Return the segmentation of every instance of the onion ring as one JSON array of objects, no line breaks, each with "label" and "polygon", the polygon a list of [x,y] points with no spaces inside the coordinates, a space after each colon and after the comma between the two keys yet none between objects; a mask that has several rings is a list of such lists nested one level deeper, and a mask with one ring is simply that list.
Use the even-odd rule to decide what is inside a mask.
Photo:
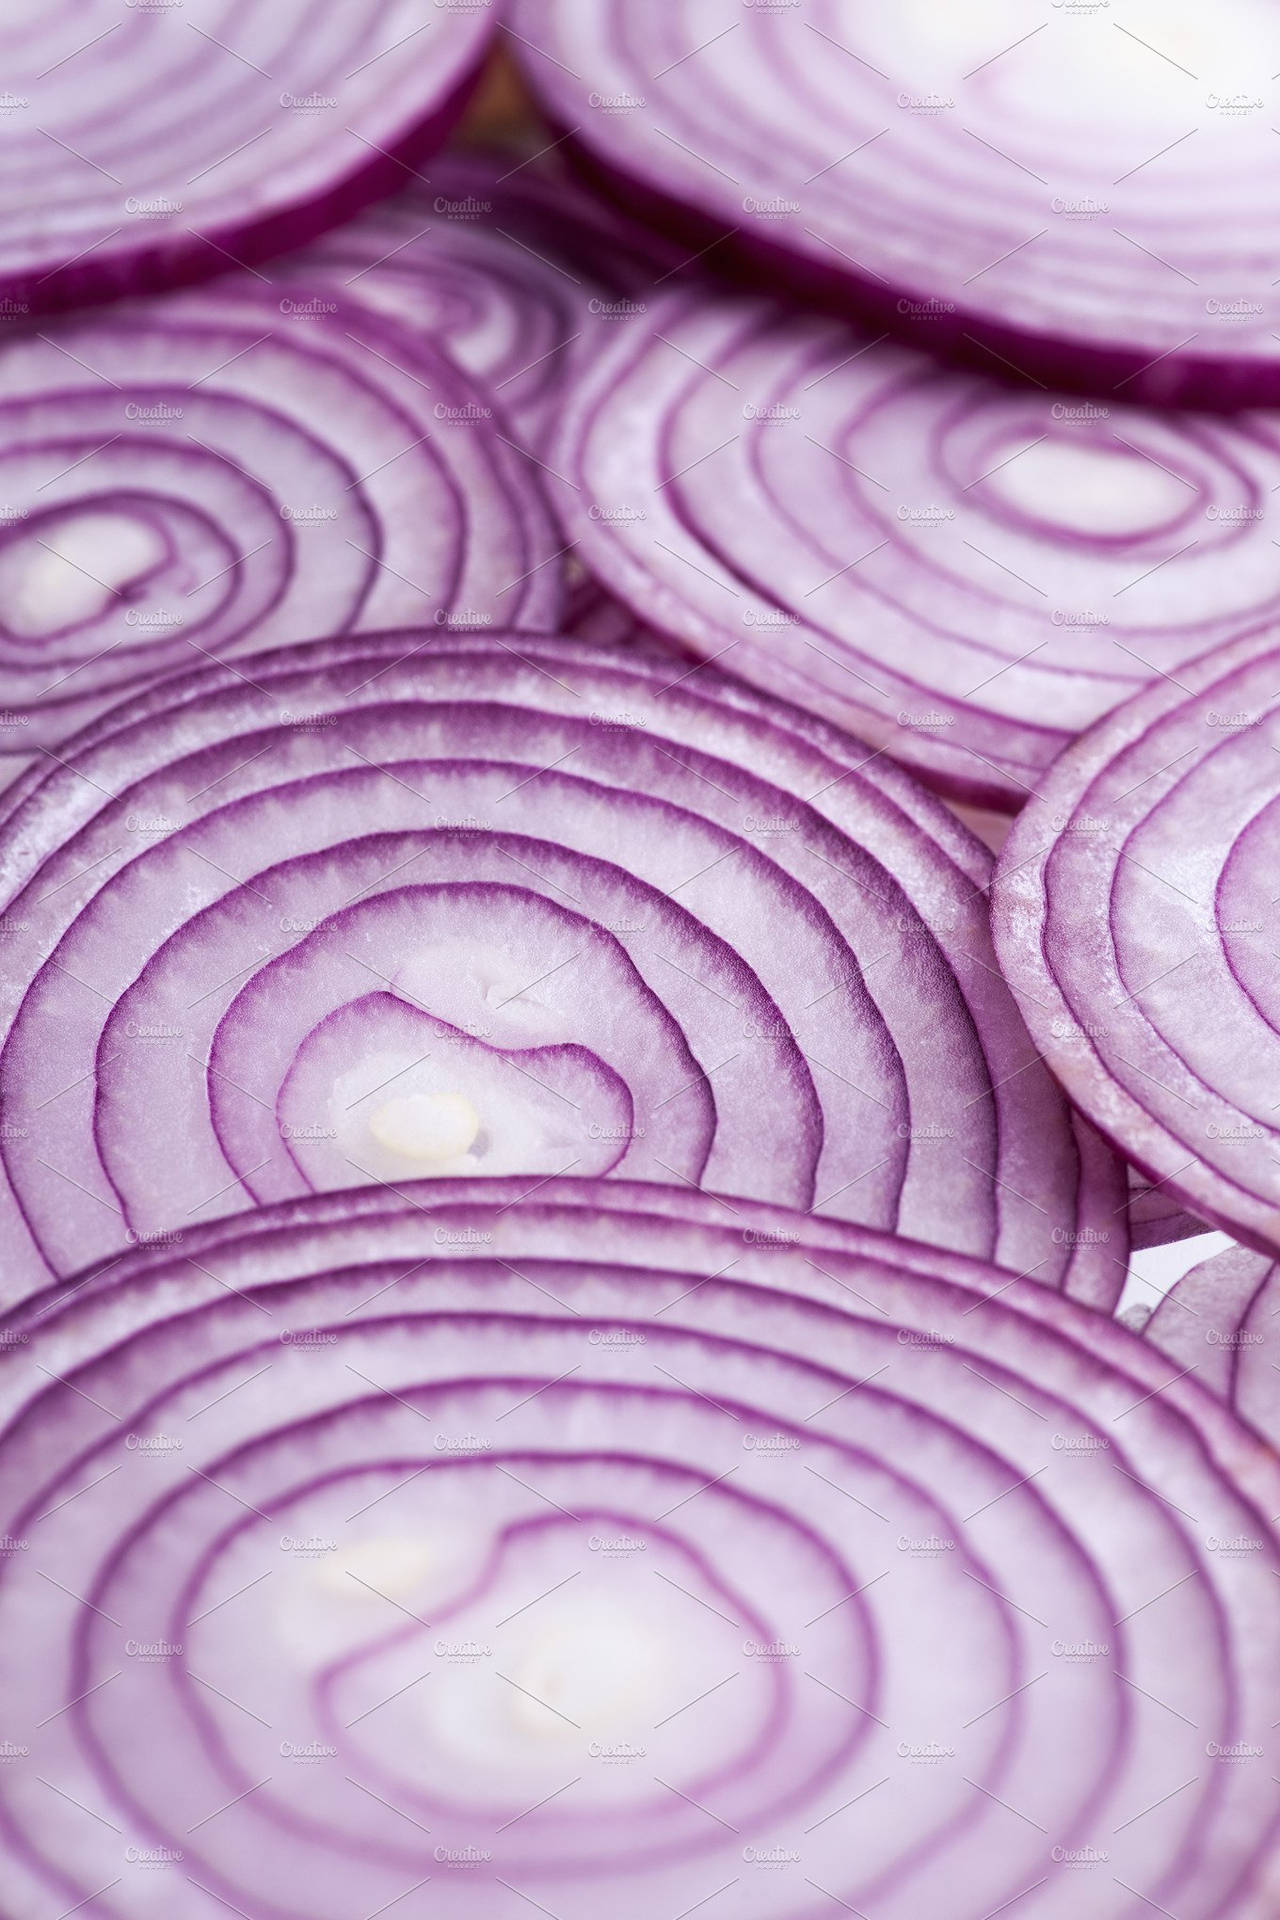
[{"label": "onion ring", "polygon": [[988,1258],[1109,1307],[1123,1278],[1128,1237],[1123,1169],[1068,1109],[1028,1042],[988,946],[986,850],[916,784],[820,724],[706,671],[658,656],[512,634],[467,636],[417,630],[283,650],[171,680],[87,728],[48,777],[17,783],[0,834],[6,956],[0,1076],[9,1298],[150,1233],[312,1191],[433,1172],[616,1173],[743,1193],[885,1227]]},{"label": "onion ring", "polygon": [[1044,771],[1077,733],[1152,679],[1280,614],[1272,530],[1280,472],[1280,432],[1265,414],[1225,421],[1087,401],[937,365],[919,353],[767,301],[682,289],[660,293],[573,371],[562,424],[547,455],[552,495],[581,558],[612,595],[680,644],[864,737],[958,800],[1014,811],[1037,790]]},{"label": "onion ring", "polygon": [[413,339],[387,319],[295,281],[287,291],[244,279],[135,306],[122,305],[7,339],[0,351],[0,739],[11,752],[51,746],[133,684],[222,656],[333,633],[436,620],[545,628],[560,605],[559,548],[534,468],[503,432],[490,402],[432,343]]},{"label": "onion ring", "polygon": [[1265,0],[1226,0],[1210,14],[1190,0],[1112,7],[1109,0],[1061,0],[1041,19],[1018,0],[952,6],[941,22],[935,0],[906,0],[881,8],[821,0],[515,0],[512,32],[529,78],[586,171],[632,212],[640,208],[720,264],[787,286],[986,368],[1162,404],[1273,406],[1280,397],[1279,310],[1273,265],[1280,248],[1271,176],[1278,54],[1274,16]]},{"label": "onion ring", "polygon": [[567,1920],[676,1913],[734,1886],[733,1912],[764,1920],[842,1905],[889,1920],[979,1920],[1014,1900],[1034,1919],[1130,1920],[1136,1899],[1197,1919],[1265,1920],[1277,1814],[1263,1752],[1279,1668],[1276,1456],[1152,1348],[1113,1323],[980,1264],[778,1211],[621,1182],[427,1184],[305,1201],[187,1232],[6,1321],[0,1457],[0,1658],[10,1738],[0,1780],[8,1910],[21,1920],[88,1897],[107,1918],[159,1905],[177,1920],[210,1920],[221,1902],[255,1920],[347,1920],[432,1879],[449,1915],[512,1919],[529,1901]]},{"label": "onion ring", "polygon": [[398,186],[446,137],[475,79],[492,31],[493,11],[483,0],[425,10],[391,0],[335,7],[308,0],[274,0],[266,8],[235,0],[81,0],[75,6],[8,0],[0,33],[6,84],[0,107],[6,125],[0,160],[4,215],[0,225],[0,317],[9,318],[208,277],[298,244]]},{"label": "onion ring", "polygon": [[1264,629],[1180,669],[1122,707],[1067,751],[1017,821],[1000,861],[993,893],[993,923],[1000,960],[1042,1052],[1069,1095],[1168,1198],[1262,1251],[1280,1246],[1280,1178],[1273,1090],[1280,1046],[1269,923],[1274,888],[1280,657],[1274,631]]}]

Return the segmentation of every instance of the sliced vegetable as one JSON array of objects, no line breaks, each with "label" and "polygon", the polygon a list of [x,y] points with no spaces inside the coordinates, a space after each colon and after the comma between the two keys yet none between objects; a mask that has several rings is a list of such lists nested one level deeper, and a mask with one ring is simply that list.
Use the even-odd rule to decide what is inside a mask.
[{"label": "sliced vegetable", "polygon": [[574,377],[563,425],[548,459],[561,520],[589,569],[642,619],[730,670],[844,725],[957,798],[1011,811],[1023,803],[1070,738],[1141,686],[1280,611],[1273,537],[1280,476],[1280,430],[1261,414],[1233,423],[1082,400],[941,367],[915,352],[766,301],[683,289],[656,296],[646,313],[615,333]]},{"label": "sliced vegetable", "polygon": [[244,278],[162,301],[113,308],[14,336],[0,346],[0,741],[13,752],[51,745],[129,686],[176,669],[318,635],[440,619],[504,626],[546,626],[560,608],[559,549],[534,469],[501,431],[490,401],[436,348],[322,289],[287,291]]},{"label": "sliced vegetable", "polygon": [[1242,1248],[1231,1248],[1196,1266],[1171,1289],[1146,1322],[1145,1336],[1276,1446],[1280,1445],[1280,1395],[1276,1383],[1276,1316],[1280,1306],[1280,1280],[1270,1257]]},{"label": "sliced vegetable", "polygon": [[273,0],[269,7],[228,0],[81,0],[74,6],[8,0],[0,32],[5,81],[0,108],[6,126],[0,156],[0,313],[4,318],[205,278],[300,243],[413,177],[416,163],[442,143],[469,91],[492,32],[494,9],[484,0],[419,8],[391,0],[332,6],[317,0]]},{"label": "sliced vegetable", "polygon": [[1188,0],[1060,0],[1043,14],[1017,0],[981,0],[939,11],[933,0],[857,8],[831,0],[515,0],[513,30],[524,66],[566,140],[598,183],[703,249],[709,264],[744,268],[994,369],[1138,399],[1214,406],[1275,404],[1280,395],[1276,260],[1280,230],[1271,181],[1280,41],[1266,0],[1229,0],[1211,11]]},{"label": "sliced vegetable", "polygon": [[1261,1250],[1280,1247],[1280,1134],[1274,1109],[1280,1042],[1274,947],[1277,820],[1280,816],[1280,649],[1274,629],[1264,629],[1168,675],[1087,734],[1060,760],[1015,825],[1001,860],[994,890],[994,929],[1001,962],[1040,1049],[1070,1096],[1167,1197]]},{"label": "sliced vegetable", "polygon": [[1271,1914],[1277,1802],[1265,1757],[1280,1662],[1277,1458],[1144,1340],[994,1268],[810,1217],[628,1183],[441,1182],[293,1203],[137,1250],[8,1323],[0,1461],[0,1672],[15,1763],[0,1769],[8,1907],[23,1916],[89,1900],[109,1920],[157,1907],[179,1920],[371,1914],[430,1881],[451,1914],[513,1920],[529,1905],[571,1920],[672,1914],[733,1887],[732,1910],[759,1920],[819,1912],[814,1898],[889,1920],[980,1920],[1014,1902],[1033,1920],[1130,1920],[1139,1901],[1187,1916]]},{"label": "sliced vegetable", "polygon": [[294,648],[172,680],[86,729],[47,778],[18,783],[0,837],[7,947],[0,1055],[10,1298],[150,1234],[308,1192],[430,1173],[625,1174],[750,1195],[876,1225],[977,1254],[1109,1306],[1123,1277],[1128,1237],[1123,1169],[1069,1111],[1031,1046],[995,964],[986,921],[990,855],[916,784],[837,733],[693,664],[510,633],[470,637],[420,629]]},{"label": "sliced vegetable", "polygon": [[671,281],[684,255],[644,229],[628,223],[604,202],[512,155],[450,153],[433,164],[429,182],[411,183],[405,193],[339,228],[276,270],[337,284],[345,298],[357,299],[434,338],[484,387],[521,437],[536,444],[558,406],[568,369],[592,341],[645,311],[654,283]]}]

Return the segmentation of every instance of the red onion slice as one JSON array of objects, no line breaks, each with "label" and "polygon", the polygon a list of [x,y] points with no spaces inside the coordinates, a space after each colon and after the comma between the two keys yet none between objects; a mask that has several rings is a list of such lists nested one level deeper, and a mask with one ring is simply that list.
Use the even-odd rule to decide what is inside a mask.
[{"label": "red onion slice", "polygon": [[915,352],[767,302],[681,290],[651,300],[648,312],[611,336],[574,376],[563,426],[548,457],[560,518],[588,568],[641,618],[732,671],[825,715],[904,762],[956,798],[1013,811],[1035,790],[1044,771],[1075,734],[1143,685],[1278,612],[1272,502],[1280,485],[1280,436],[1264,415],[1228,422],[1083,401],[941,367]]},{"label": "red onion slice", "polygon": [[357,299],[434,338],[488,391],[521,438],[535,443],[557,410],[568,369],[594,339],[643,311],[653,282],[671,279],[682,253],[612,212],[607,204],[509,154],[450,153],[433,164],[429,182],[411,183],[403,195],[328,233],[319,243],[276,270],[338,285],[344,298]]},{"label": "red onion slice", "polygon": [[1171,1289],[1146,1322],[1144,1335],[1206,1388],[1214,1392],[1275,1446],[1280,1444],[1280,1395],[1276,1387],[1276,1316],[1280,1298],[1276,1269],[1270,1258],[1243,1248],[1231,1248],[1196,1266]]},{"label": "red onion slice", "polygon": [[[6,1277],[11,1297],[141,1236],[323,1186],[385,1177],[390,1153],[406,1178],[523,1165],[530,1175],[605,1168],[778,1200],[977,1253],[1105,1306],[1115,1301],[1128,1247],[1123,1169],[1069,1111],[1030,1045],[994,963],[986,924],[990,856],[935,800],[831,729],[695,666],[522,635],[471,637],[417,630],[289,649],[172,681],[89,727],[48,777],[17,786],[0,839],[8,954],[0,1070],[14,1253]],[[492,1111],[493,1089],[505,1078],[507,1109]]]},{"label": "red onion slice", "polygon": [[676,1913],[729,1887],[749,1920],[819,1911],[812,1894],[891,1920],[932,1912],[978,1920],[1012,1901],[1046,1920],[1121,1920],[1142,1900],[1185,1915],[1264,1920],[1277,1816],[1263,1752],[1280,1661],[1273,1596],[1280,1560],[1266,1518],[1280,1499],[1276,1457],[1144,1340],[996,1269],[809,1217],[622,1183],[500,1181],[419,1185],[274,1208],[132,1253],[6,1324],[0,1448],[0,1659],[14,1762],[0,1770],[7,1903],[17,1920],[86,1898],[109,1920],[159,1906],[178,1920],[208,1920],[225,1903],[247,1916],[344,1920],[439,1879],[451,1913],[512,1919],[530,1902],[567,1920]]},{"label": "red onion slice", "polygon": [[281,290],[244,280],[136,307],[116,308],[10,338],[0,352],[0,739],[15,751],[52,744],[132,683],[217,657],[320,635],[438,618],[504,626],[545,626],[558,613],[558,546],[534,470],[499,430],[490,404],[437,349],[325,291]]},{"label": "red onion slice", "polygon": [[392,0],[336,7],[284,0],[263,8],[232,0],[82,0],[74,9],[10,0],[0,32],[6,86],[0,104],[6,126],[0,168],[5,213],[0,226],[0,315],[19,315],[208,277],[305,240],[412,177],[414,165],[443,141],[465,99],[493,29],[488,0],[421,9]]},{"label": "red onion slice", "polygon": [[1001,961],[1040,1048],[1070,1096],[1170,1198],[1262,1250],[1280,1245],[1280,1196],[1274,1090],[1280,1047],[1272,938],[1277,800],[1276,705],[1280,692],[1280,659],[1273,631],[1264,630],[1179,670],[1105,720],[1063,757],[1017,822],[1001,860],[994,891],[994,927]]},{"label": "red onion slice", "polygon": [[1274,261],[1280,240],[1271,192],[1278,47],[1272,11],[1259,0],[1233,0],[1218,9],[1074,0],[1038,18],[1015,0],[951,8],[942,27],[932,0],[852,10],[837,0],[667,0],[516,0],[514,30],[529,78],[591,172],[626,203],[676,227],[715,264],[744,264],[945,351],[1135,398],[1214,405],[1274,404],[1280,389]]}]

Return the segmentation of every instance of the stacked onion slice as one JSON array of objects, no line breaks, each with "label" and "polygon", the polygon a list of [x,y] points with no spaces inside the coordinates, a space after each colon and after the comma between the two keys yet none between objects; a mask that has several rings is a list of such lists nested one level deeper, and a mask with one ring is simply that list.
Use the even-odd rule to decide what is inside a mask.
[{"label": "stacked onion slice", "polygon": [[656,296],[645,314],[607,338],[573,379],[566,415],[549,462],[562,521],[591,571],[647,621],[734,672],[828,716],[908,764],[952,795],[1013,811],[1072,737],[1143,684],[1280,611],[1274,564],[1280,434],[1264,415],[1231,422],[1081,400],[942,367],[915,352],[764,301],[679,290]]},{"label": "stacked onion slice", "polygon": [[1277,831],[1280,808],[1280,653],[1274,630],[1264,630],[1168,676],[1093,730],[1063,757],[1017,822],[1001,860],[994,894],[996,939],[1002,963],[1041,1050],[1070,1095],[1170,1199],[1261,1249],[1280,1246],[1280,1136],[1275,1107],[1280,1040],[1274,947]]},{"label": "stacked onion slice", "polygon": [[71,727],[137,681],[253,648],[412,620],[480,620],[503,626],[545,625],[559,609],[558,548],[534,470],[503,433],[490,402],[438,350],[323,288],[245,280],[134,307],[116,307],[8,337],[0,350],[0,743],[9,753],[56,743]]},{"label": "stacked onion slice", "polygon": [[1268,1256],[1233,1247],[1196,1266],[1175,1285],[1155,1309],[1144,1327],[1145,1336],[1205,1387],[1219,1394],[1241,1417],[1266,1436],[1273,1446],[1280,1444],[1280,1395],[1276,1380],[1276,1318],[1280,1305],[1280,1287],[1275,1266]]},{"label": "stacked onion slice", "polygon": [[554,416],[569,369],[597,335],[604,335],[644,311],[652,284],[672,279],[683,257],[683,251],[628,223],[605,203],[507,154],[453,153],[431,165],[430,179],[337,229],[277,271],[335,283],[346,296],[387,312],[413,330],[432,334],[489,393],[521,437],[534,443]]},{"label": "stacked onion slice", "polygon": [[814,0],[516,0],[514,28],[530,79],[598,182],[707,249],[709,259],[771,275],[944,350],[1098,390],[1199,404],[1274,404],[1280,389],[1274,261],[1280,236],[1271,181],[1280,43],[1266,0],[1226,0],[1210,12],[1191,0],[1057,0],[1053,9],[1028,9],[1022,0],[981,0],[940,10],[931,0],[878,8]]},{"label": "stacked onion slice", "polygon": [[844,1909],[886,1920],[981,1920],[1013,1903],[1034,1920],[1128,1920],[1139,1909],[1262,1920],[1276,1806],[1265,1750],[1279,1665],[1276,1457],[1144,1340],[1000,1271],[863,1230],[626,1183],[455,1182],[289,1204],[133,1253],[7,1322],[0,1469],[0,1657],[8,1736],[0,1784],[8,1913],[23,1920],[89,1901],[102,1916],[335,1920],[423,1900],[457,1919],[676,1915],[704,1902],[752,1920]]},{"label": "stacked onion slice", "polygon": [[707,671],[640,650],[613,658],[570,640],[413,630],[292,648],[176,679],[105,717],[66,749],[66,766],[18,787],[0,832],[6,950],[0,1080],[9,1297],[139,1238],[308,1192],[429,1174],[626,1175],[739,1193],[871,1224],[983,1256],[1104,1305],[1114,1300],[1128,1249],[1123,1169],[1067,1106],[1036,1054],[995,964],[986,919],[990,857],[937,801],[845,737]]},{"label": "stacked onion slice", "polygon": [[302,241],[405,182],[417,161],[443,141],[465,97],[493,30],[489,5],[445,4],[424,10],[392,0],[334,7],[317,0],[276,0],[262,8],[237,0],[62,0],[7,0],[0,28],[4,137],[0,147],[0,313],[6,317],[207,277]]}]

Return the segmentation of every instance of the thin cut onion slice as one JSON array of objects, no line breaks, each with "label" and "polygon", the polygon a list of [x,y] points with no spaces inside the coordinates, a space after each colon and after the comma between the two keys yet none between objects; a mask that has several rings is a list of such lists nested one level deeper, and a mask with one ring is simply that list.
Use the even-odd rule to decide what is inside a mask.
[{"label": "thin cut onion slice", "polygon": [[325,235],[316,245],[278,266],[276,275],[293,273],[338,286],[344,298],[360,301],[439,341],[491,397],[526,443],[536,443],[556,412],[569,369],[593,341],[645,311],[655,281],[669,281],[682,260],[682,252],[613,212],[607,203],[508,154],[449,153],[432,165],[429,182],[408,182],[406,192]]},{"label": "thin cut onion slice", "polygon": [[1268,0],[1226,0],[1211,11],[1189,0],[1064,0],[1041,13],[1016,0],[969,0],[941,11],[932,0],[864,8],[825,0],[516,0],[514,33],[528,75],[588,171],[632,210],[641,207],[721,264],[771,276],[940,350],[1051,381],[1137,398],[1217,406],[1275,404],[1280,388],[1275,262],[1280,244],[1271,178],[1280,42]]},{"label": "thin cut onion slice", "polygon": [[159,1906],[175,1920],[372,1913],[429,1878],[444,1880],[451,1913],[512,1919],[530,1902],[567,1920],[676,1913],[730,1885],[749,1920],[817,1913],[810,1893],[886,1920],[979,1920],[1014,1901],[1036,1920],[1079,1914],[1129,1920],[1136,1899],[1187,1915],[1268,1916],[1277,1811],[1264,1753],[1279,1667],[1276,1456],[1143,1339],[998,1270],[887,1236],[753,1205],[623,1183],[436,1182],[293,1203],[138,1249],[0,1327],[11,1356],[0,1387],[0,1669],[15,1763],[0,1770],[7,1904],[19,1919],[88,1898],[110,1920]]},{"label": "thin cut onion slice", "polygon": [[500,428],[491,402],[436,348],[323,288],[228,280],[208,290],[109,309],[8,338],[0,349],[0,743],[15,752],[50,746],[132,684],[254,648],[413,620],[544,627],[559,611],[559,548],[534,469]]},{"label": "thin cut onion slice", "polygon": [[0,32],[4,137],[0,150],[0,316],[6,318],[204,278],[296,245],[399,185],[445,138],[471,87],[493,28],[488,4],[440,4],[425,10],[394,0],[335,7],[299,0],[252,6],[241,0],[101,0],[49,6],[42,0],[7,0]]},{"label": "thin cut onion slice", "polygon": [[1048,776],[1040,798],[1020,815],[1002,857],[994,891],[994,927],[1001,961],[1040,1048],[1069,1094],[1160,1189],[1195,1214],[1263,1250],[1280,1246],[1280,1169],[1274,1093],[1280,1058],[1280,1002],[1276,997],[1273,937],[1277,818],[1280,814],[1280,653],[1272,629],[1206,655],[1127,704],[1070,749]]},{"label": "thin cut onion slice", "polygon": [[1264,414],[1227,421],[1082,400],[939,365],[916,352],[764,300],[680,289],[661,293],[573,372],[563,423],[547,457],[560,518],[589,570],[638,616],[692,650],[847,727],[959,799],[1013,811],[1037,790],[1044,771],[1077,733],[1145,684],[1279,613],[1273,533],[1280,477],[1280,433]]},{"label": "thin cut onion slice", "polygon": [[1275,1447],[1280,1447],[1280,1392],[1277,1388],[1277,1315],[1280,1311],[1280,1275],[1268,1256],[1233,1247],[1193,1268],[1171,1289],[1146,1322],[1144,1335],[1206,1388],[1217,1394]]},{"label": "thin cut onion slice", "polygon": [[571,641],[411,631],[292,648],[169,682],[88,728],[49,777],[18,784],[0,836],[7,960],[0,1071],[11,1297],[142,1236],[311,1191],[436,1172],[608,1172],[770,1199],[960,1248],[1109,1306],[1122,1280],[1128,1241],[1123,1168],[1072,1115],[1036,1055],[996,967],[986,920],[990,855],[917,784],[823,725],[707,671],[636,649],[611,655]]}]

